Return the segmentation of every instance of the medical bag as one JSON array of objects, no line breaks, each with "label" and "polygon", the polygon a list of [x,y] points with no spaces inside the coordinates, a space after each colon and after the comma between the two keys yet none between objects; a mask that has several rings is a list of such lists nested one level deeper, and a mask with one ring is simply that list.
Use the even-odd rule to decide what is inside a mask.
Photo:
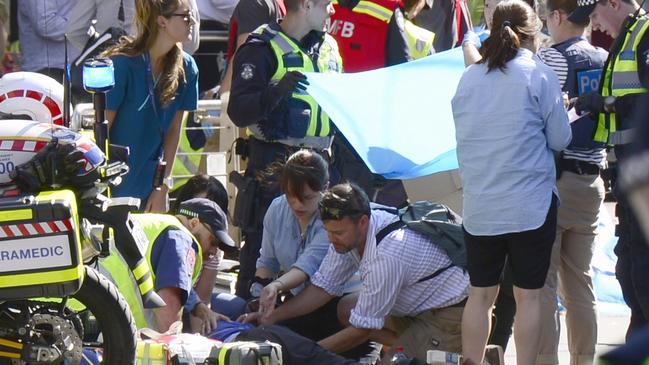
[{"label": "medical bag", "polygon": [[8,300],[32,297],[58,297],[71,295],[78,291],[83,281],[84,271],[79,234],[80,233],[75,194],[69,190],[41,192],[37,195],[28,195],[0,199],[0,298]]},{"label": "medical bag", "polygon": [[227,365],[282,365],[282,350],[280,345],[267,341],[263,342],[255,341],[241,341],[237,342],[223,343],[218,351],[217,362],[210,364]]}]

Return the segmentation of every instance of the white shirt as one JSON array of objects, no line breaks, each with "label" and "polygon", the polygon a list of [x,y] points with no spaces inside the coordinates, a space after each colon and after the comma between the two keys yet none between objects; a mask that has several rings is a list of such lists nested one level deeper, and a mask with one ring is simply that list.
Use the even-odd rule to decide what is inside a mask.
[{"label": "white shirt", "polygon": [[372,210],[363,257],[355,250],[346,254],[338,254],[331,245],[318,271],[312,279],[312,284],[321,288],[331,295],[342,295],[345,281],[358,269],[361,275],[362,285],[357,304],[351,312],[350,323],[356,328],[381,329],[384,325],[384,320],[387,315],[400,316],[414,316],[429,309],[446,307],[460,302],[468,295],[469,275],[458,267],[451,267],[434,278],[420,282],[418,281],[440,269],[448,266],[451,262],[444,250],[424,236],[409,229],[400,229],[389,233],[377,247],[375,235],[383,228],[398,218],[394,214],[380,210]]}]

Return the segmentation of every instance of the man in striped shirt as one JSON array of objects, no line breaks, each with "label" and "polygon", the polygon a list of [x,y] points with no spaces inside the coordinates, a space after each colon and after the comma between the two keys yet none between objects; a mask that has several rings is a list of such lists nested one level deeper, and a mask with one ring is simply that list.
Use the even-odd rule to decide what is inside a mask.
[{"label": "man in striped shirt", "polygon": [[[343,297],[338,304],[338,317],[347,328],[320,341],[320,345],[333,352],[344,352],[370,339],[392,347],[403,346],[406,355],[425,359],[427,349],[461,352],[461,319],[469,282],[468,274],[458,267],[451,265],[451,261],[445,251],[426,237],[408,228],[398,229],[390,233],[377,244],[376,233],[399,218],[395,215],[380,209],[370,209],[369,201],[362,189],[353,184],[346,183],[335,186],[325,193],[320,204],[320,214],[332,244],[317,273],[312,277],[310,286],[297,296],[276,309],[260,321],[264,324],[274,323],[306,314],[320,307],[335,297],[343,294],[344,283],[358,270],[363,284],[360,292]],[[430,275],[439,270],[439,275]]]}]

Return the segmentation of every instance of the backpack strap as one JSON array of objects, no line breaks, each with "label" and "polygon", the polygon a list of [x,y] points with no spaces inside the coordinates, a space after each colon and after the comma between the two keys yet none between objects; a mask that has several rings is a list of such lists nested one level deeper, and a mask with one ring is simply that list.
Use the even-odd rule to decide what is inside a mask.
[{"label": "backpack strap", "polygon": [[451,262],[448,266],[441,268],[437,270],[431,274],[424,277],[418,280],[417,283],[418,283],[432,279],[436,277],[448,269],[449,269],[455,265]]},{"label": "backpack strap", "polygon": [[[396,221],[389,224],[379,231],[376,235],[376,244],[377,246],[386,236],[392,232],[402,228],[406,228],[407,224],[400,219]],[[437,270],[431,274],[424,277],[418,280],[417,283],[425,281],[430,280],[438,276],[455,265],[451,262],[450,264],[444,267]]]},{"label": "backpack strap", "polygon": [[389,224],[379,231],[376,235],[376,242],[377,246],[388,234],[399,229],[403,228],[407,226],[407,224],[399,219],[399,220],[396,221]]}]

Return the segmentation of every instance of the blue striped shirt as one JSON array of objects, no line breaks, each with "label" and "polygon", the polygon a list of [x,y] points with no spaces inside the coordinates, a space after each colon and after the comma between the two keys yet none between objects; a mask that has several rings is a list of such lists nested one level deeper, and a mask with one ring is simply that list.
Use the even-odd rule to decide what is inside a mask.
[{"label": "blue striped shirt", "polygon": [[475,64],[468,67],[460,80],[452,105],[456,131],[458,164],[464,190],[463,215],[464,228],[472,235],[490,236],[536,229],[542,225],[548,213],[553,191],[558,197],[553,151],[561,151],[570,143],[572,135],[563,103],[561,91],[556,74],[527,49],[520,49],[516,57],[508,62],[504,71],[496,69],[487,73],[487,64]]},{"label": "blue striped shirt", "polygon": [[429,309],[445,307],[460,302],[467,296],[469,280],[468,275],[459,267],[452,267],[434,278],[421,282],[419,280],[452,263],[444,250],[422,235],[409,229],[400,229],[388,234],[377,247],[375,236],[381,229],[397,219],[396,215],[380,210],[372,210],[363,257],[355,250],[345,254],[338,254],[331,245],[318,271],[312,279],[312,283],[332,295],[341,295],[346,280],[358,269],[361,275],[362,285],[357,304],[351,312],[350,323],[356,328],[381,329],[384,325],[384,320],[387,315],[399,316],[414,316]]}]

